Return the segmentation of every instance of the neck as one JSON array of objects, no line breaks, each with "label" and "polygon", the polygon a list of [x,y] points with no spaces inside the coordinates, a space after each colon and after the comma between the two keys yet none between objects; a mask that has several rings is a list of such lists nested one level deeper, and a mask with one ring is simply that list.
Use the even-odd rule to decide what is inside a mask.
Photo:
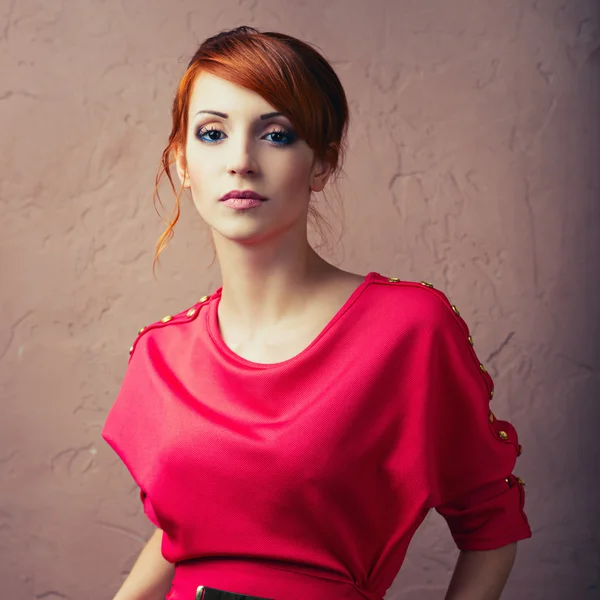
[{"label": "neck", "polygon": [[310,245],[305,230],[300,233],[291,232],[252,244],[246,244],[225,239],[217,233],[213,234],[222,276],[223,288],[218,312],[248,332],[275,324],[289,314],[302,309],[323,276],[335,268],[317,254]]}]

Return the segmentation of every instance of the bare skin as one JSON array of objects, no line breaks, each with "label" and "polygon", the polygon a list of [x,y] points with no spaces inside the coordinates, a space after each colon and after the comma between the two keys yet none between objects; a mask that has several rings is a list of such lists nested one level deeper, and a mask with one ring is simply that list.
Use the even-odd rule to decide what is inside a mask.
[{"label": "bare skin", "polygon": [[516,542],[500,548],[488,551],[466,552],[461,552],[459,556],[445,600],[499,600],[508,578],[516,557],[517,547]]},{"label": "bare skin", "polygon": [[161,552],[162,530],[156,529],[143,549],[126,579],[112,600],[164,600],[165,596],[169,590],[174,573],[174,565],[165,560]]},{"label": "bare skin", "polygon": [[271,324],[255,329],[256,323],[245,323],[231,306],[222,301],[219,307],[219,323],[222,338],[229,348],[245,359],[259,363],[277,363],[294,357],[307,347],[319,334],[352,294],[357,287],[364,281],[364,277],[332,268],[324,267],[321,273],[311,273],[297,297],[290,301],[293,305],[288,313],[282,314],[279,320]]}]

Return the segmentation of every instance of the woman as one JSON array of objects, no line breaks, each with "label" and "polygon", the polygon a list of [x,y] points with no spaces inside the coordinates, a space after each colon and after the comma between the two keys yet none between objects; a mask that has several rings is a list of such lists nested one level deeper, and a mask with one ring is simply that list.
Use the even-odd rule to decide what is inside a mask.
[{"label": "woman", "polygon": [[[177,198],[175,217],[160,240],[157,253],[168,243],[179,214],[179,195],[186,189],[211,232],[224,285],[182,312],[140,330],[121,389],[102,434],[126,464],[138,484],[146,515],[158,527],[114,600],[145,600],[165,597],[173,600],[259,598],[282,600],[381,600],[397,574],[412,536],[432,507],[444,516],[461,553],[446,599],[498,599],[514,561],[517,541],[531,536],[525,513],[522,481],[511,473],[520,450],[514,428],[489,411],[494,382],[476,357],[466,323],[445,295],[426,282],[401,281],[372,272],[365,276],[342,271],[321,258],[308,243],[307,228],[312,192],[321,192],[340,166],[349,112],[342,86],[327,61],[310,46],[288,36],[243,27],[211,37],[201,45],[181,80],[173,106],[173,127],[156,184],[166,172]],[[174,163],[182,186],[178,193],[168,169]]]}]

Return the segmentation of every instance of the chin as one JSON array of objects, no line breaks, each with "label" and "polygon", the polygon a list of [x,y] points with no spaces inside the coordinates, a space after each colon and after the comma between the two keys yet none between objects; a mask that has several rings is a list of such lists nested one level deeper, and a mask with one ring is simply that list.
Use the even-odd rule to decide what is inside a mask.
[{"label": "chin", "polygon": [[215,234],[222,238],[235,242],[247,244],[260,243],[266,240],[292,233],[293,229],[297,229],[295,221],[289,222],[273,222],[273,220],[260,219],[234,219],[224,223],[220,220],[209,225]]},{"label": "chin", "polygon": [[268,237],[273,228],[256,222],[248,222],[246,223],[236,223],[224,224],[220,223],[214,226],[210,226],[214,234],[222,238],[241,243],[247,243],[258,242],[264,238]]}]

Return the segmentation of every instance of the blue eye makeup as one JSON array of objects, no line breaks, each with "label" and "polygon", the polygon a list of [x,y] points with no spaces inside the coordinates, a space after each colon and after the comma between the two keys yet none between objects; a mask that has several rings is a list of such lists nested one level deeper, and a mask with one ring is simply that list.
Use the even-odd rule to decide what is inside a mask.
[{"label": "blue eye makeup", "polygon": [[270,141],[278,145],[289,145],[296,139],[293,133],[285,129],[281,128],[269,132],[263,137],[274,136],[278,139],[271,139]]},{"label": "blue eye makeup", "polygon": [[[276,146],[284,146],[292,144],[297,139],[294,133],[281,127],[267,132],[263,137],[263,139],[271,137],[271,139],[267,139],[267,141]],[[219,136],[226,136],[226,134],[221,130],[214,127],[208,126],[197,128],[195,135],[198,140],[207,144],[213,144],[222,142],[224,138]]]},{"label": "blue eye makeup", "polygon": [[213,143],[221,141],[218,137],[218,134],[222,134],[222,131],[214,128],[207,127],[203,127],[196,130],[196,138],[204,142],[209,143]]}]

